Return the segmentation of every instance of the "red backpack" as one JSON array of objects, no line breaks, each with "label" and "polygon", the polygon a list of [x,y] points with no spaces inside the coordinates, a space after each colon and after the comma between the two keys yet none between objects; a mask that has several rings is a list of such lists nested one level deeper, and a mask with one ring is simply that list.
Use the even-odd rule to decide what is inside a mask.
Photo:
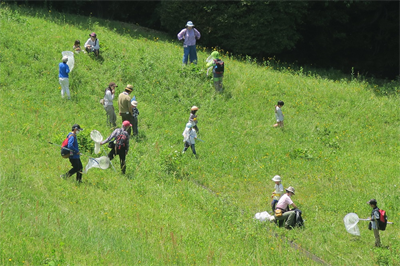
[{"label": "red backpack", "polygon": [[68,149],[66,147],[68,144],[69,137],[73,134],[71,134],[62,142],[61,147],[61,154],[62,158],[69,158],[72,152]]},{"label": "red backpack", "polygon": [[386,229],[387,223],[388,218],[387,220],[387,218],[386,211],[379,209],[379,216],[378,225],[378,229],[383,231]]}]

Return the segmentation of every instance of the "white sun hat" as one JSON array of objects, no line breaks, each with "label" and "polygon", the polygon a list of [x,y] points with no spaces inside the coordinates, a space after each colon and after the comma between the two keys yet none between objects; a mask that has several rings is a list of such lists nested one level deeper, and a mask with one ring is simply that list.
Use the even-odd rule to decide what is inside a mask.
[{"label": "white sun hat", "polygon": [[277,182],[281,182],[281,177],[279,175],[275,175],[272,179],[272,181]]}]

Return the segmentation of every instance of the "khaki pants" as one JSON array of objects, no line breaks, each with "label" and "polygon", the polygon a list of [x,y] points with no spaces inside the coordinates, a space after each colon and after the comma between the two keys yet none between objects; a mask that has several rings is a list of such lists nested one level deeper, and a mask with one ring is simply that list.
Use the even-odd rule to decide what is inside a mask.
[{"label": "khaki pants", "polygon": [[115,108],[111,105],[104,107],[104,108],[106,112],[107,118],[107,122],[108,126],[112,127],[116,127],[116,115],[114,109]]},{"label": "khaki pants", "polygon": [[275,219],[279,221],[282,220],[286,220],[285,224],[285,228],[287,228],[293,224],[294,220],[296,215],[295,216],[295,211],[285,211],[282,216],[278,217],[275,216]]},{"label": "khaki pants", "polygon": [[375,238],[375,247],[380,247],[381,245],[380,240],[379,229],[373,229],[374,234]]}]

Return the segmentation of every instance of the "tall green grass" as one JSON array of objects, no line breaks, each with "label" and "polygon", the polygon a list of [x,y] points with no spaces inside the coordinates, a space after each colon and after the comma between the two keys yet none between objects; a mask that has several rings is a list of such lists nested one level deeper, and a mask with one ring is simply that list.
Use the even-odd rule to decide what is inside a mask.
[{"label": "tall green grass", "polygon": [[[309,258],[304,249],[332,265],[399,265],[399,165],[399,135],[398,88],[394,82],[379,84],[356,78],[332,79],[325,75],[273,66],[271,61],[259,64],[251,60],[237,60],[229,54],[223,57],[227,67],[224,80],[225,93],[216,94],[201,62],[198,66],[181,67],[182,49],[180,45],[157,33],[132,25],[15,6],[2,3],[0,13],[2,35],[0,45],[0,129],[0,200],[0,264],[25,265],[158,265],[162,264],[261,265],[315,265],[320,263]],[[76,184],[73,177],[64,181],[58,177],[70,168],[69,162],[59,157],[59,150],[47,142],[61,143],[74,123],[79,123],[86,130],[79,138],[87,155],[92,156],[93,145],[89,136],[91,130],[98,129],[105,137],[112,132],[106,125],[105,111],[98,102],[103,96],[104,89],[111,80],[118,84],[118,94],[129,83],[134,85],[134,91],[139,103],[139,137],[131,142],[132,147],[127,159],[127,175],[121,175],[111,170],[91,169],[83,178],[84,184]],[[293,199],[303,212],[306,223],[305,229],[288,231],[253,221],[254,213],[269,210],[270,195],[274,184],[270,180],[276,173],[282,176],[284,186],[295,186],[296,194]],[[369,217],[370,207],[365,203],[371,198],[377,198],[379,206],[388,212],[389,220],[394,221],[381,235],[382,243],[389,248],[373,249],[373,234],[360,221],[361,237],[355,237],[346,232],[341,219],[349,212],[355,212],[361,217]],[[82,53],[75,56],[75,67],[70,76],[71,101],[62,100],[58,80],[58,66],[62,51],[71,50],[75,38],[84,43],[92,31],[97,32],[101,47],[101,58]],[[198,114],[201,142],[195,143],[199,158],[195,160],[190,152],[182,155],[182,133],[192,105],[200,106]],[[274,129],[274,106],[279,99],[284,101],[285,129]],[[204,62],[210,51],[199,47],[199,61]],[[294,241],[301,249],[293,248],[288,241]],[[119,165],[116,159],[113,163],[119,172]],[[85,165],[88,158],[82,155],[82,160]]]}]

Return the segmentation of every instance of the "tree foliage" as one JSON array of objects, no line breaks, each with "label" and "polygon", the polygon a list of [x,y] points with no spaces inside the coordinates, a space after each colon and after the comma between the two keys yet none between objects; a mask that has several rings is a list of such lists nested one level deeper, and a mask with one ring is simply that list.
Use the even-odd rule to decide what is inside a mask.
[{"label": "tree foliage", "polygon": [[395,78],[399,73],[399,48],[398,15],[399,1],[251,1],[127,1],[64,1],[22,2],[30,5],[43,6],[66,12],[95,16],[132,23],[167,32],[174,38],[190,19],[203,36],[198,44],[207,47],[217,47],[238,55],[247,55],[260,58],[275,56],[280,59],[289,62],[297,61],[301,64],[311,64],[326,68],[338,68],[349,73],[353,67],[355,72],[382,77]]}]

